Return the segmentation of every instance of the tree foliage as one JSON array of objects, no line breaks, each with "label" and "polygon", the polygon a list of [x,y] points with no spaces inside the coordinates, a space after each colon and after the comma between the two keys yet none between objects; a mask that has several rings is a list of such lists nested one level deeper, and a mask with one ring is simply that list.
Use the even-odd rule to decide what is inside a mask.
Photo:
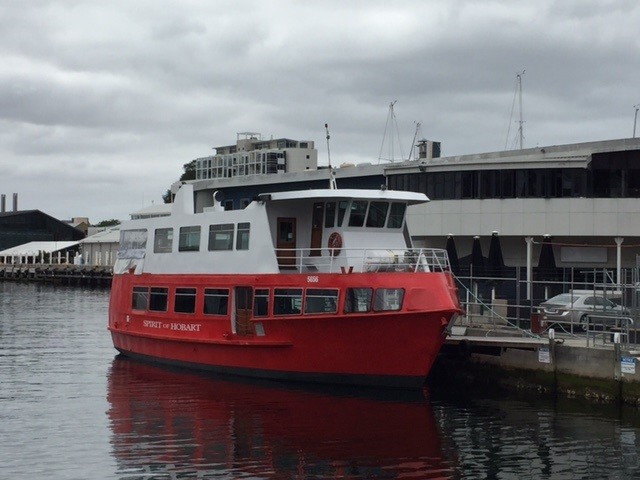
[{"label": "tree foliage", "polygon": [[[182,181],[195,180],[196,176],[196,160],[193,160],[183,165],[183,172],[178,181]],[[172,198],[170,189],[168,189],[162,197],[165,204],[166,203],[171,203]]]},{"label": "tree foliage", "polygon": [[116,219],[110,219],[108,220],[104,220],[92,226],[96,227],[109,227],[118,225],[122,222]]}]

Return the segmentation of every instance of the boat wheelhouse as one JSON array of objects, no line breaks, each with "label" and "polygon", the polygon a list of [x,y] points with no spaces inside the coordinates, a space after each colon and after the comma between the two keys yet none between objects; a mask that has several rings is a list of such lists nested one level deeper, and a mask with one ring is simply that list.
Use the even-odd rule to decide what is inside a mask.
[{"label": "boat wheelhouse", "polygon": [[457,292],[445,250],[412,248],[405,218],[408,205],[429,201],[424,194],[386,190],[347,190],[325,189],[262,194],[242,210],[226,210],[217,202],[195,214],[193,185],[186,184],[177,192],[170,216],[133,220],[121,226],[120,248],[114,270],[110,305],[109,326],[115,347],[124,354],[160,362],[248,376],[338,383],[410,387],[422,385],[442,344],[447,326],[460,310]]}]

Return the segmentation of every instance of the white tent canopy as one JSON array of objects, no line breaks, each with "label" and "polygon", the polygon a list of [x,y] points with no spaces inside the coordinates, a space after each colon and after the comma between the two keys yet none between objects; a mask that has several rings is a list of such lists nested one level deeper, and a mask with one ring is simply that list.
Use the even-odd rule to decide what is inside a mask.
[{"label": "white tent canopy", "polygon": [[35,262],[38,257],[42,261],[43,254],[49,254],[51,259],[54,257],[53,253],[58,252],[57,259],[57,263],[60,263],[63,258],[68,262],[68,251],[63,257],[62,252],[70,247],[77,245],[79,241],[34,241],[7,249],[0,251],[0,261],[7,263],[28,263],[30,258]]}]

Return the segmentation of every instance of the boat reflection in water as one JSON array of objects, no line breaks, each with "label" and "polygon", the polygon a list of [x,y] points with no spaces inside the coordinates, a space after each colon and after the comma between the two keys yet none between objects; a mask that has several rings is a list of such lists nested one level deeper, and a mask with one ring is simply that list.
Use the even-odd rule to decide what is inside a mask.
[{"label": "boat reflection in water", "polygon": [[431,408],[424,396],[391,391],[381,392],[334,390],[315,391],[285,384],[252,382],[206,377],[190,372],[171,370],[119,357],[115,357],[108,378],[109,417],[113,434],[113,453],[118,463],[118,474],[120,479],[211,478],[379,478],[419,478],[448,477],[452,471],[443,458],[439,434]]}]

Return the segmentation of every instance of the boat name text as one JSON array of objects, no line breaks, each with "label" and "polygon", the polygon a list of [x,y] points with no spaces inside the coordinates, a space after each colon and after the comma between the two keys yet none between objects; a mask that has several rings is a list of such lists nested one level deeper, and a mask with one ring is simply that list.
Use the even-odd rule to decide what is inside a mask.
[{"label": "boat name text", "polygon": [[171,322],[156,321],[148,320],[143,320],[143,326],[149,328],[164,329],[176,331],[200,332],[201,324],[190,324]]}]

